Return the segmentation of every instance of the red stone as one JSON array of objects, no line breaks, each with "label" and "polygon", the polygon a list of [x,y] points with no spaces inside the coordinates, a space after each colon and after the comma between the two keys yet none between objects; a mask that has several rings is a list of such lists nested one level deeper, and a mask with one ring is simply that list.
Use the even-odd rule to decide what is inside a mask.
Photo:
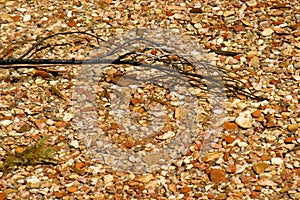
[{"label": "red stone", "polygon": [[259,194],[260,192],[255,191],[251,190],[251,194],[249,195],[253,198],[256,198]]},{"label": "red stone", "polygon": [[55,197],[59,198],[63,198],[61,197],[65,196],[65,193],[61,192],[55,192],[53,193]]},{"label": "red stone", "polygon": [[119,127],[117,123],[111,123],[111,127],[110,128],[114,130],[119,129]]},{"label": "red stone", "polygon": [[77,22],[76,22],[72,20],[71,20],[67,22],[67,25],[71,27],[76,27],[77,26]]},{"label": "red stone", "polygon": [[185,194],[191,191],[192,190],[191,187],[186,186],[179,191],[184,194]]},{"label": "red stone", "polygon": [[224,139],[227,143],[231,144],[237,139],[235,137],[229,136],[225,136]]},{"label": "red stone", "polygon": [[224,157],[223,156],[224,161],[228,161],[230,155],[229,152],[225,152]]},{"label": "red stone", "polygon": [[233,173],[235,173],[237,169],[236,170],[236,165],[228,165],[226,169],[226,172]]},{"label": "red stone", "polygon": [[36,71],[35,72],[35,76],[40,76],[44,78],[50,78],[51,76],[52,75],[47,72],[42,70],[38,70]]},{"label": "red stone", "polygon": [[237,25],[233,27],[235,28],[234,29],[236,32],[245,31],[245,27],[242,25]]},{"label": "red stone", "polygon": [[295,139],[296,141],[296,137],[292,136],[293,137],[289,137],[284,140],[285,143],[292,143]]},{"label": "red stone", "polygon": [[223,124],[223,128],[228,131],[238,128],[237,124],[233,122],[226,122]]},{"label": "red stone", "polygon": [[166,14],[168,16],[172,16],[174,14],[170,11],[167,11]]},{"label": "red stone", "polygon": [[210,193],[206,196],[210,199],[213,199],[214,198],[214,194]]},{"label": "red stone", "polygon": [[209,175],[211,181],[215,183],[227,182],[225,181],[227,181],[226,176],[224,170],[220,169],[212,169]]},{"label": "red stone", "polygon": [[4,192],[0,192],[0,200],[5,200],[7,198],[7,194]]},{"label": "red stone", "polygon": [[300,176],[300,168],[292,170],[295,171],[296,175],[299,176]]},{"label": "red stone", "polygon": [[254,118],[257,118],[261,116],[262,112],[263,111],[257,110],[253,112],[252,115]]},{"label": "red stone", "polygon": [[295,32],[294,30],[294,36],[296,36],[296,37],[300,36],[300,30],[296,30]]},{"label": "red stone", "polygon": [[129,141],[125,141],[123,144],[124,147],[129,149],[133,147],[133,143]]},{"label": "red stone", "polygon": [[195,193],[193,197],[195,198],[199,198],[202,197],[202,193],[196,193],[196,195]]},{"label": "red stone", "polygon": [[257,185],[257,186],[254,187],[254,190],[257,191],[261,191],[262,190],[262,186]]},{"label": "red stone", "polygon": [[74,186],[71,186],[66,189],[66,190],[71,193],[73,193],[77,191],[78,191],[78,187]]}]

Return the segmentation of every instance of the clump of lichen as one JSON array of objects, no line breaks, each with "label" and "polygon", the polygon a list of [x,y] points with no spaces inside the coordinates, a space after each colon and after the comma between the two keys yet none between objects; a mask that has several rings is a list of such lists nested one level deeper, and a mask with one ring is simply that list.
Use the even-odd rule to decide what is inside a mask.
[{"label": "clump of lichen", "polygon": [[19,166],[24,166],[42,164],[56,164],[56,160],[53,158],[56,151],[56,149],[52,147],[47,146],[46,142],[49,138],[49,136],[44,136],[35,143],[34,145],[28,146],[26,148],[23,152],[17,152],[13,153],[10,151],[6,149],[1,145],[0,147],[4,149],[7,153],[8,154],[0,169],[2,172],[6,173],[14,169],[14,167]]}]

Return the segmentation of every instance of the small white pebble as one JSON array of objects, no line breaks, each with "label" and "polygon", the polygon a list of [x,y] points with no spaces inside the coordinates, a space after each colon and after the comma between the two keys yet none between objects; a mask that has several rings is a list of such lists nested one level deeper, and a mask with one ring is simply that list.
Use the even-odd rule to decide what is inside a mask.
[{"label": "small white pebble", "polygon": [[54,124],[54,121],[50,119],[47,119],[46,124],[51,126],[52,125]]},{"label": "small white pebble", "polygon": [[67,122],[71,120],[73,118],[73,114],[69,113],[65,113],[63,119],[63,121]]},{"label": "small white pebble", "polygon": [[241,173],[247,168],[243,165],[238,165],[237,163],[236,167],[237,169],[236,173]]},{"label": "small white pebble", "polygon": [[91,183],[89,184],[93,185],[96,185],[98,181],[98,178],[91,178]]},{"label": "small white pebble", "polygon": [[288,95],[284,98],[289,101],[293,99],[293,96],[292,95]]},{"label": "small white pebble", "polygon": [[293,165],[289,164],[290,163],[285,163],[286,168],[293,169]]},{"label": "small white pebble", "polygon": [[276,157],[271,159],[271,163],[274,165],[282,165],[283,164],[283,160],[281,159],[282,158]]},{"label": "small white pebble", "polygon": [[238,142],[238,146],[241,147],[247,147],[248,145],[248,143],[244,142]]},{"label": "small white pebble", "polygon": [[274,33],[273,29],[269,28],[265,28],[261,34],[263,36],[268,36],[272,35],[273,31]]},{"label": "small white pebble", "polygon": [[173,195],[172,195],[167,198],[170,200],[175,200],[177,198]]},{"label": "small white pebble", "polygon": [[25,22],[30,21],[31,17],[31,15],[25,15],[23,18],[24,23]]},{"label": "small white pebble", "polygon": [[184,194],[179,194],[177,198],[177,199],[181,199],[184,198]]},{"label": "small white pebble", "polygon": [[165,176],[169,173],[167,171],[161,171],[162,176]]},{"label": "small white pebble", "polygon": [[73,140],[70,144],[71,146],[75,148],[79,148],[79,142],[77,140]]},{"label": "small white pebble", "polygon": [[68,11],[67,13],[67,17],[70,17],[68,18],[72,17],[72,11]]},{"label": "small white pebble", "polygon": [[2,120],[1,122],[0,120],[0,125],[5,126],[5,127],[11,124],[13,122],[10,120]]},{"label": "small white pebble", "polygon": [[295,168],[299,168],[300,166],[300,162],[296,161],[295,160],[293,164]]},{"label": "small white pebble", "polygon": [[273,142],[276,141],[277,137],[273,135],[267,135],[266,138],[269,142]]}]

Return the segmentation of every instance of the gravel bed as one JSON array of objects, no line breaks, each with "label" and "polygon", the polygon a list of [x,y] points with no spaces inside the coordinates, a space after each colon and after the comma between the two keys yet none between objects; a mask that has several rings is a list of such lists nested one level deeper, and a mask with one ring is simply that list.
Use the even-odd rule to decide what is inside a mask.
[{"label": "gravel bed", "polygon": [[[263,98],[255,99],[243,94],[229,95],[221,105],[226,109],[226,116],[216,117],[211,110],[212,99],[207,98],[208,94],[195,88],[189,88],[198,98],[196,102],[181,94],[172,93],[159,84],[140,84],[141,80],[131,79],[130,74],[141,70],[138,66],[126,65],[119,67],[111,65],[100,73],[96,70],[92,71],[102,77],[94,80],[98,94],[94,99],[87,96],[91,88],[79,88],[80,84],[92,80],[80,78],[81,66],[54,66],[52,70],[41,68],[0,68],[0,164],[2,170],[9,155],[23,155],[27,148],[33,145],[39,150],[37,143],[43,135],[49,137],[40,150],[54,149],[53,158],[45,157],[35,162],[26,160],[27,165],[21,165],[19,160],[16,167],[6,172],[0,172],[0,199],[175,199],[300,199],[300,93],[300,3],[296,1],[245,1],[127,1],[123,2],[107,0],[63,1],[12,1],[0,0],[0,59],[16,58],[21,56],[39,39],[53,34],[72,31],[93,33],[101,39],[100,44],[109,44],[115,36],[140,27],[169,30],[189,37],[204,51],[215,66],[233,73],[244,86],[251,88],[254,94]],[[59,35],[48,40],[48,44],[55,44],[58,40],[62,45],[37,52],[32,58],[71,59],[84,59],[98,56],[113,47],[109,45],[98,47],[98,42],[91,36],[77,33],[72,35]],[[91,113],[95,115],[103,132],[86,137],[77,125],[76,108],[86,111],[82,123],[90,123]],[[186,138],[182,132],[189,136],[187,128],[195,128],[186,119],[191,117],[183,107],[199,105],[197,127],[196,135]],[[74,97],[85,101],[84,107],[74,107]],[[127,91],[124,87],[136,81],[140,86]],[[151,50],[140,55],[160,55],[157,51]],[[186,92],[184,85],[179,81],[177,91]],[[162,124],[162,128],[150,126],[152,121]],[[98,110],[92,100],[90,105],[84,100],[95,99]],[[204,135],[213,129],[218,135]],[[172,141],[181,135],[181,144]],[[111,151],[111,140],[118,151]],[[127,156],[126,152],[135,152],[137,156]],[[166,146],[171,147],[166,151],[157,151]],[[145,76],[153,76],[154,72],[141,74]],[[185,139],[193,141],[186,145]],[[128,113],[122,113],[125,108]],[[187,66],[186,71],[192,70]],[[184,106],[179,103],[187,102]]]}]

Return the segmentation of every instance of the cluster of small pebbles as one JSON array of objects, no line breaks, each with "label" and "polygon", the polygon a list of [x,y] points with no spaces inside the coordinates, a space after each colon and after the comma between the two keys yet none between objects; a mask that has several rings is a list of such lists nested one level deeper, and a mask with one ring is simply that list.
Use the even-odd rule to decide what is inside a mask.
[{"label": "cluster of small pebbles", "polygon": [[[213,60],[213,65],[235,74],[238,80],[245,84],[257,98],[241,94],[229,95],[224,104],[227,115],[211,124],[205,122],[207,117],[213,115],[206,108],[211,101],[199,98],[197,104],[200,111],[198,128],[215,127],[220,133],[215,139],[207,141],[201,130],[189,145],[180,150],[181,156],[176,155],[169,163],[162,163],[154,170],[146,170],[142,173],[127,172],[113,165],[117,160],[109,161],[110,157],[100,159],[94,157],[92,147],[100,145],[98,137],[104,137],[120,149],[119,153],[131,151],[155,151],[158,147],[170,144],[180,133],[176,122],[182,121],[184,127],[188,121],[178,119],[184,114],[177,103],[182,101],[180,97],[158,84],[142,84],[126,96],[129,102],[124,108],[137,127],[150,127],[153,117],[148,109],[158,107],[169,121],[162,129],[151,132],[155,135],[143,135],[123,124],[126,119],[115,120],[121,112],[117,107],[119,98],[114,90],[122,85],[112,84],[115,78],[127,71],[137,69],[129,65],[121,67],[112,66],[103,71],[102,78],[97,80],[98,90],[96,115],[101,128],[108,129],[100,136],[94,136],[96,143],[84,140],[76,125],[76,108],[72,107],[75,88],[80,67],[71,65],[54,66],[50,68],[38,67],[0,68],[0,135],[1,139],[0,158],[0,166],[4,163],[9,151],[15,154],[24,152],[27,146],[34,144],[43,136],[47,135],[51,137],[47,143],[57,150],[54,157],[58,163],[51,164],[47,163],[31,166],[18,166],[8,173],[0,172],[0,200],[13,199],[175,199],[300,199],[300,108],[299,103],[300,73],[300,3],[296,0],[291,1],[281,0],[264,1],[260,0],[222,1],[127,1],[123,2],[107,0],[30,1],[0,0],[0,59],[19,58],[37,41],[49,35],[64,32],[87,31],[96,35],[103,41],[107,41],[114,36],[139,27],[161,28],[173,31],[189,37],[206,51]],[[86,59],[99,43],[90,35],[76,35],[68,36],[59,35],[45,42],[52,45],[61,42],[53,48],[40,49],[33,57],[38,58]],[[158,154],[150,154],[141,161],[152,164],[158,159]],[[127,159],[126,164],[131,166],[130,171],[138,166],[137,157]],[[138,133],[130,135],[130,131]]]}]

